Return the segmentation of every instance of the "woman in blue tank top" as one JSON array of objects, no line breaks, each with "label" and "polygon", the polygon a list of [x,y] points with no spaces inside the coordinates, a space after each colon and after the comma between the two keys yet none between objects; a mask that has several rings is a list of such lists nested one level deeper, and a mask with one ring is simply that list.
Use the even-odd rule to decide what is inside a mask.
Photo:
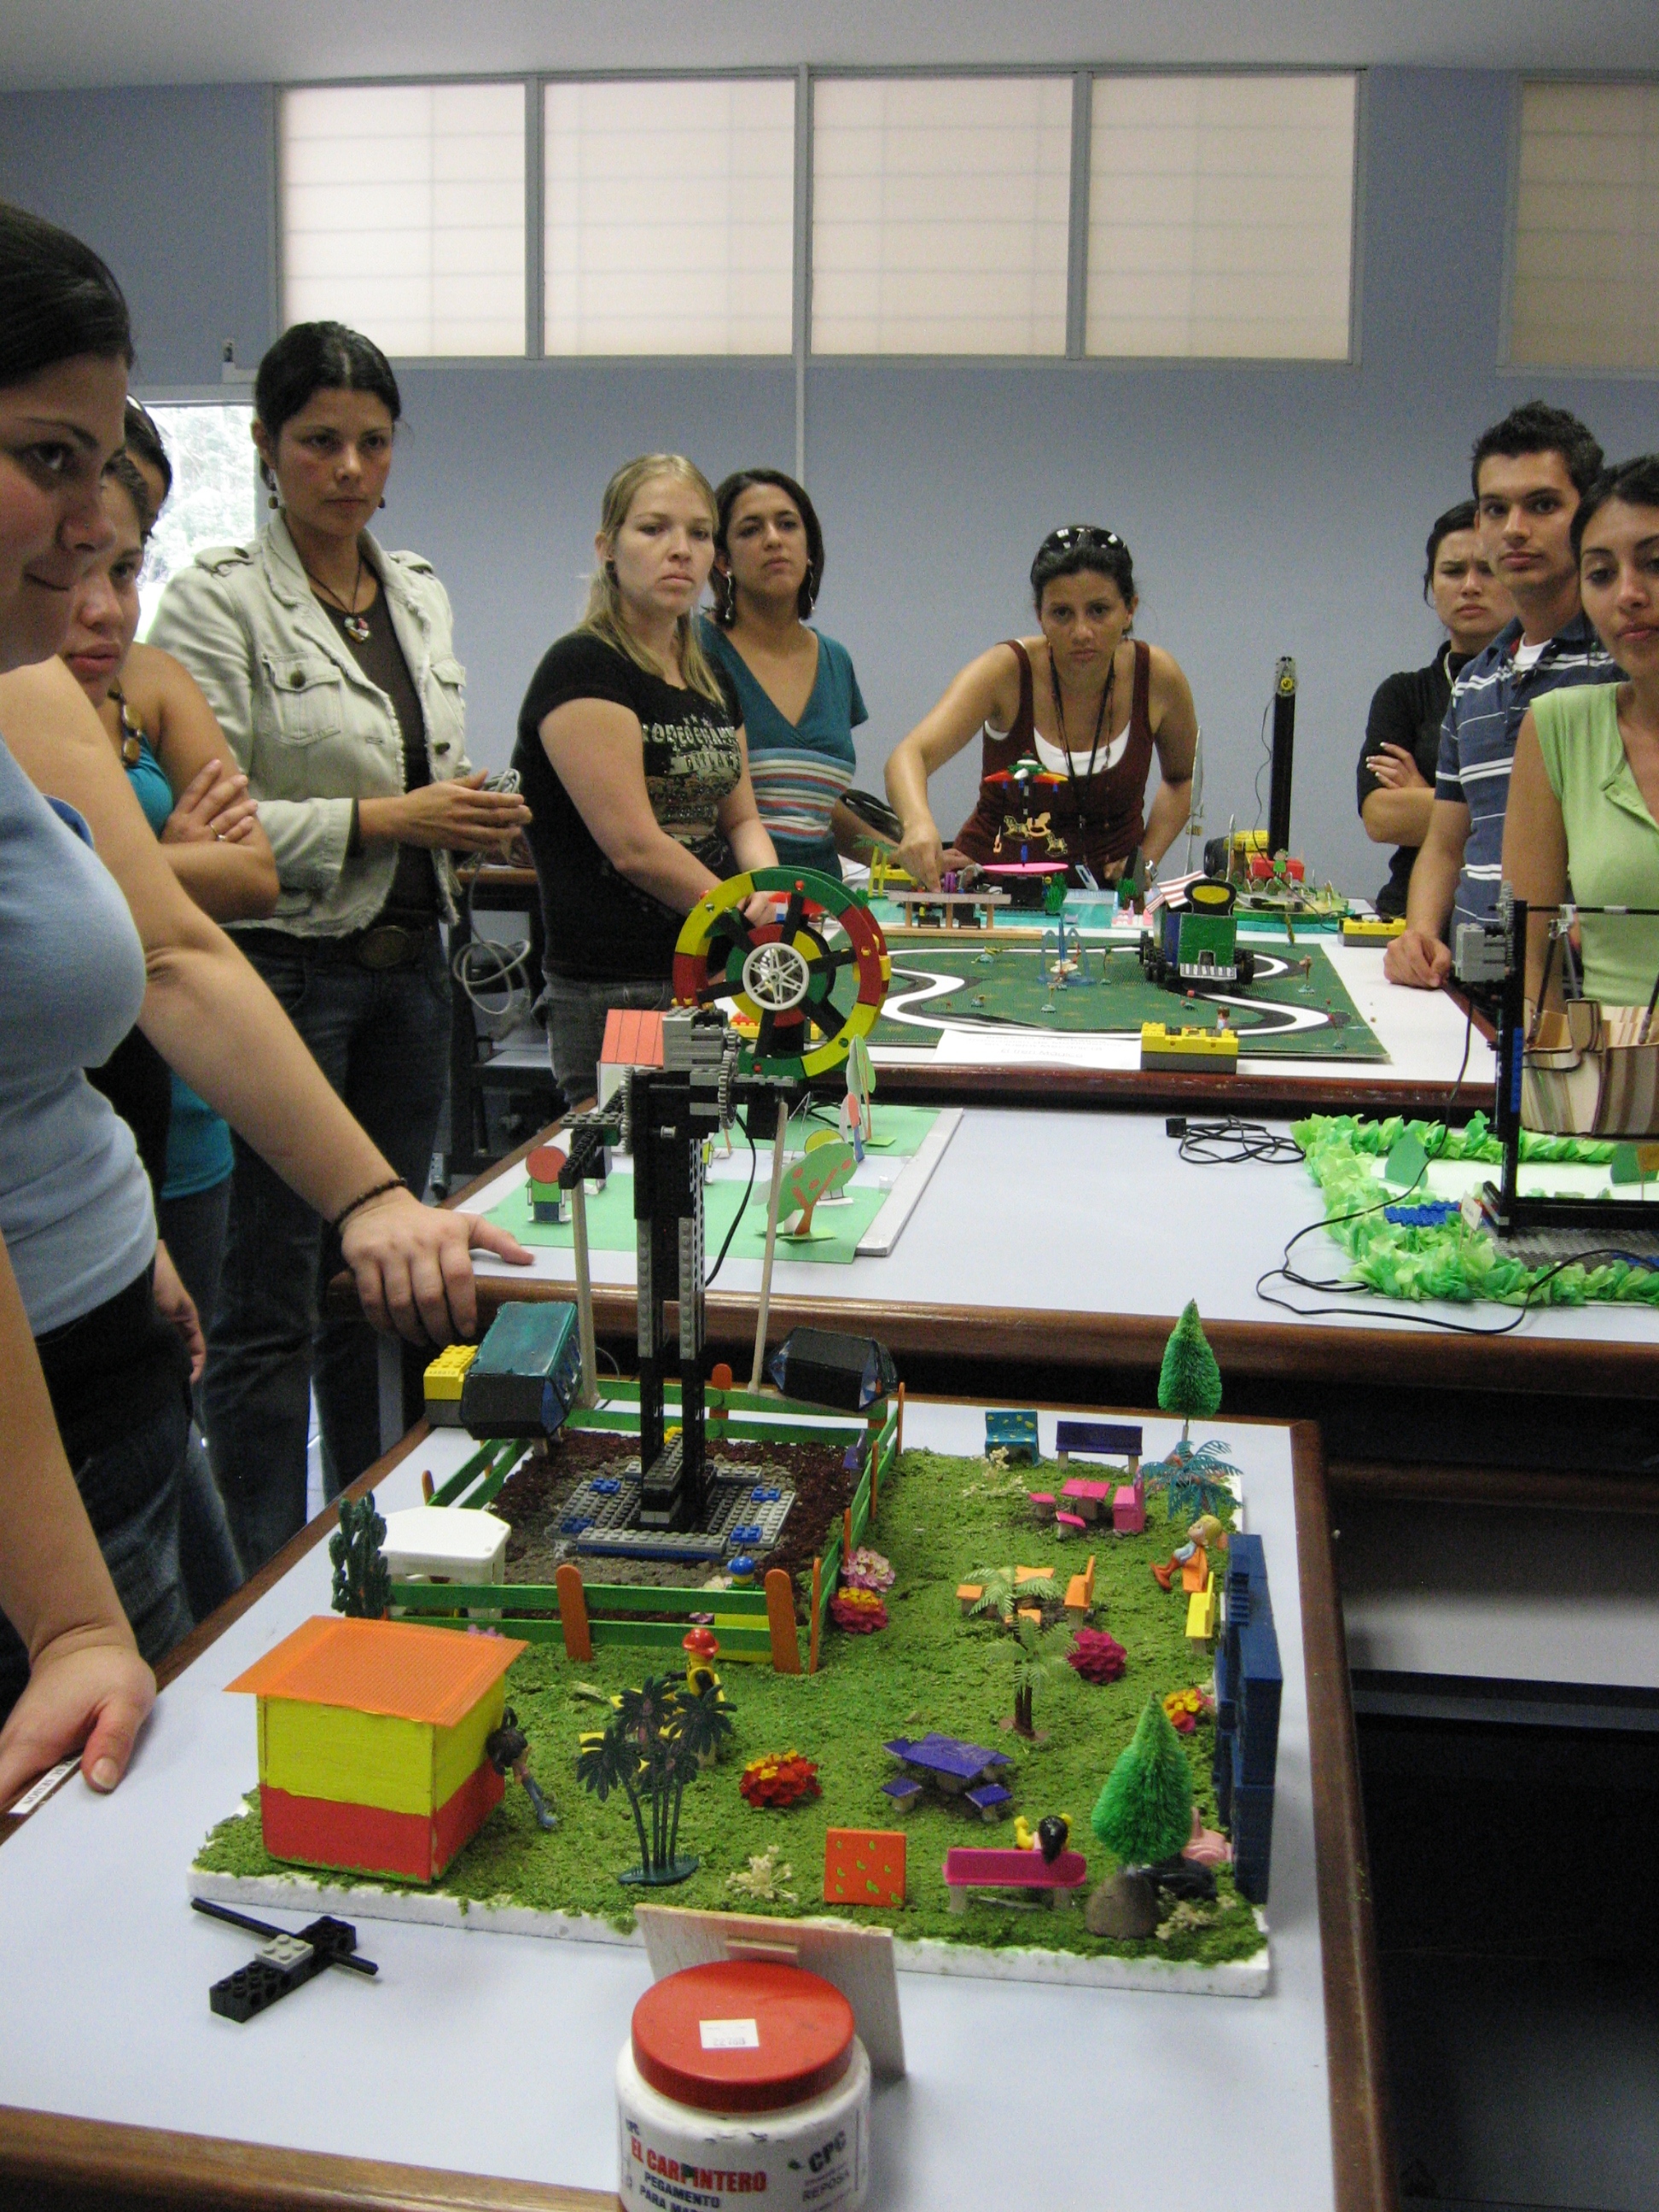
[{"label": "woman in blue tank top", "polygon": [[806,624],[823,582],[825,550],[818,519],[805,489],[779,470],[751,467],[727,477],[717,489],[716,567],[712,576],[717,619],[701,624],[704,647],[737,685],[757,810],[782,865],[811,867],[839,878],[841,853],[857,858],[869,848],[867,835],[841,800],[855,772],[854,729],[869,719],[846,647]]}]

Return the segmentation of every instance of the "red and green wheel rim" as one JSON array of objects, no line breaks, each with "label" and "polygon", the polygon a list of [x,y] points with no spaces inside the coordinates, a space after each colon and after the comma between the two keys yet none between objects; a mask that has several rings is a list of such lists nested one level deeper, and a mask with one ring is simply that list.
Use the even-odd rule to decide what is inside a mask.
[{"label": "red and green wheel rim", "polygon": [[[890,987],[890,963],[883,933],[867,908],[841,882],[817,872],[774,866],[722,881],[690,911],[678,941],[672,977],[675,1002],[684,1006],[727,1003],[758,1029],[744,1065],[763,1074],[805,1079],[831,1072],[845,1062],[853,1037],[870,1033]],[[787,894],[787,906],[781,918],[755,927],[742,909],[756,891]]]}]

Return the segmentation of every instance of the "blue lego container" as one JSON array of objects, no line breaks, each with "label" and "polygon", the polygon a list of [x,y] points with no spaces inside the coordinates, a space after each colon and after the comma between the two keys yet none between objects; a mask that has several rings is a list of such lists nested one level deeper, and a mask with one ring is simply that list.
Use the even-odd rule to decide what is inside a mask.
[{"label": "blue lego container", "polygon": [[1216,1660],[1216,1736],[1212,1775],[1220,1816],[1232,1839],[1235,1877],[1239,1892],[1253,1903],[1266,1904],[1268,1890],[1278,1733],[1282,1695],[1282,1670],[1261,1538],[1237,1532],[1231,1540],[1225,1583],[1225,1619]]},{"label": "blue lego container", "polygon": [[580,1385],[580,1355],[576,1308],[565,1301],[507,1303],[500,1309],[462,1384],[461,1424],[477,1436],[492,1437],[551,1435],[560,1428]]}]

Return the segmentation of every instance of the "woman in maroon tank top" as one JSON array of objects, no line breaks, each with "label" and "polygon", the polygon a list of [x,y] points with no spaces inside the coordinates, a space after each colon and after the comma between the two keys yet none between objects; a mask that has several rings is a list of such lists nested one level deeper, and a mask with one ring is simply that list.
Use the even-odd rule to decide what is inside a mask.
[{"label": "woman in maroon tank top", "polygon": [[[1069,525],[1042,541],[1030,574],[1041,635],[997,644],[960,672],[934,708],[901,742],[886,765],[887,788],[905,832],[894,856],[924,887],[936,887],[943,868],[962,863],[1065,860],[1072,883],[1085,866],[1097,882],[1115,881],[1136,847],[1155,865],[1188,823],[1197,723],[1188,683],[1171,655],[1128,635],[1138,602],[1129,550],[1114,532]],[[927,804],[928,778],[982,732],[981,780],[977,805],[947,851]],[[1033,757],[1054,781],[1030,787],[993,780]],[[1149,815],[1142,810],[1154,750],[1162,779]]]}]

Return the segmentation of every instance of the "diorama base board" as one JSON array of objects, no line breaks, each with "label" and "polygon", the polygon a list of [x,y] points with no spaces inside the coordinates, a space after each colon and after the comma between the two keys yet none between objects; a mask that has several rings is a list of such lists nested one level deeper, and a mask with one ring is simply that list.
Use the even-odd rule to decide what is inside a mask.
[{"label": "diorama base board", "polygon": [[[289,1911],[566,1941],[645,1948],[639,1928],[625,1931],[596,1917],[493,1902],[471,1902],[434,1890],[398,1889],[334,1882],[301,1872],[238,1877],[191,1869],[187,1883],[189,1895],[252,1911]],[[1267,1994],[1271,1979],[1267,1915],[1259,1909],[1255,1915],[1263,1941],[1257,1954],[1209,1966],[1158,1959],[1079,1954],[1033,1946],[993,1950],[969,1944],[895,1938],[895,1960],[900,1972],[969,1978],[1214,1996],[1252,1997]],[[847,1926],[830,1916],[811,1916],[805,1924]]]},{"label": "diorama base board", "polygon": [[[884,1104],[878,1098],[872,1110],[877,1140],[841,1195],[815,1210],[812,1237],[797,1241],[781,1235],[777,1249],[781,1256],[814,1263],[849,1264],[859,1256],[884,1256],[890,1249],[961,1118],[959,1110]],[[761,1261],[764,1254],[771,1139],[757,1135],[757,1170],[750,1183],[748,1145],[738,1130],[731,1158],[719,1150],[703,1190],[705,1246],[710,1255],[719,1253],[740,1211],[744,1217],[729,1249],[733,1258]],[[586,1197],[588,1238],[592,1250],[635,1253],[636,1240],[631,1160],[619,1156],[603,1189]],[[529,1246],[570,1250],[574,1246],[572,1224],[538,1222],[533,1216],[527,1181],[522,1181],[488,1207],[488,1217]],[[792,1127],[788,1151],[798,1152],[804,1133]],[[834,1119],[815,1119],[812,1128],[834,1130]]]},{"label": "diorama base board", "polygon": [[[1056,1463],[1012,1470],[978,1459],[910,1450],[889,1471],[866,1543],[891,1561],[888,1627],[865,1636],[826,1629],[820,1671],[794,1677],[735,1664],[722,1669],[737,1732],[730,1756],[685,1790],[678,1846],[702,1862],[689,1881],[644,1900],[794,1921],[824,1917],[822,1875],[829,1827],[902,1828],[908,1840],[906,1904],[860,1910],[854,1923],[888,1928],[910,1970],[1171,1990],[1262,1992],[1269,1973],[1261,1921],[1222,1873],[1217,1918],[1139,1942],[1108,1942],[1088,1934],[1080,1901],[1053,1910],[988,1892],[953,1915],[942,1871],[952,1844],[1010,1844],[1012,1816],[1068,1813],[1093,1886],[1115,1863],[1089,1827],[1093,1802],[1149,1698],[1208,1681],[1212,1666],[1187,1643],[1185,1597],[1160,1589],[1149,1570],[1186,1531],[1170,1529],[1163,1494],[1152,1494],[1143,1534],[1066,1539],[1034,1519],[1027,1493],[1053,1488]],[[576,1741],[612,1692],[667,1668],[663,1654],[608,1644],[574,1665],[556,1644],[543,1644],[514,1663],[507,1692],[530,1740],[530,1768],[553,1802],[560,1826],[544,1835],[516,1785],[435,1887],[420,1891],[349,1877],[321,1882],[265,1855],[257,1822],[233,1816],[206,1838],[191,1878],[275,1882],[247,1895],[311,1902],[313,1891],[352,1894],[331,1909],[409,1917],[606,1939],[632,1931],[635,1896],[616,1879],[640,1854],[625,1799],[600,1803],[576,1784]],[[1112,1684],[1085,1684],[1063,1660],[1036,1694],[1034,1742],[1010,1731],[1013,1639],[992,1621],[963,1620],[956,1591],[982,1566],[1050,1566],[1061,1586],[1096,1555],[1095,1615],[1126,1648],[1127,1671]],[[992,1827],[932,1792],[899,1815],[882,1788],[896,1772],[885,1741],[934,1729],[1007,1753],[1010,1817]],[[784,1811],[750,1807],[737,1787],[743,1765],[763,1753],[797,1751],[817,1763],[823,1796]],[[1182,1741],[1200,1818],[1218,1824],[1210,1770],[1214,1735],[1207,1724]],[[732,1891],[728,1881],[770,1846],[792,1869],[771,1898]],[[1052,1649],[1060,1658],[1072,1640],[1061,1627]]]},{"label": "diorama base board", "polygon": [[[1146,1022],[1215,1029],[1218,1004],[1225,1006],[1243,1053],[1253,1058],[1309,1058],[1357,1062],[1386,1062],[1389,1055],[1365,1021],[1322,945],[1249,944],[1258,960],[1258,976],[1250,985],[1206,992],[1193,1000],[1149,981],[1131,945],[1085,942],[1088,982],[1047,993],[1043,979],[1044,954],[1038,946],[997,946],[995,933],[980,933],[963,945],[893,946],[890,992],[869,1040],[872,1047],[937,1048],[945,1036],[994,1036],[1012,1030],[1050,1036],[1138,1034]],[[1305,976],[1296,965],[1305,957],[1312,965]]]}]

